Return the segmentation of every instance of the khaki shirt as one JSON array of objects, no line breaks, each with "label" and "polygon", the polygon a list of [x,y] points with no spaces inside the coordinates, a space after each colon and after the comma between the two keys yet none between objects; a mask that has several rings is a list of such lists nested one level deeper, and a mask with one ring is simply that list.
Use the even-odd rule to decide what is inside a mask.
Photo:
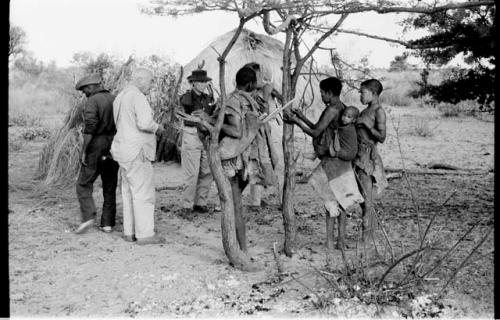
[{"label": "khaki shirt", "polygon": [[153,111],[149,104],[145,95],[135,86],[129,85],[119,93],[113,103],[113,112],[117,130],[111,148],[111,153],[114,159],[119,162],[126,162],[134,160],[142,150],[145,158],[150,161],[154,161],[156,153],[156,138],[155,133],[159,125],[153,120]]}]

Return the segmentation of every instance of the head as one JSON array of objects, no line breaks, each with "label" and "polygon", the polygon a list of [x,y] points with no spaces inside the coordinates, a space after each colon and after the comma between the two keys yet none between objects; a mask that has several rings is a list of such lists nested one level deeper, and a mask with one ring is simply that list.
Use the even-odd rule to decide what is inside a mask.
[{"label": "head", "polygon": [[236,85],[238,89],[243,90],[247,92],[249,92],[253,91],[256,87],[257,80],[255,71],[251,68],[247,67],[242,67],[236,74]]},{"label": "head", "polygon": [[211,79],[211,78],[207,76],[207,72],[206,71],[201,69],[196,69],[198,70],[193,70],[191,75],[187,77],[187,79],[191,85],[193,90],[196,94],[200,94],[206,91],[207,88]]},{"label": "head", "polygon": [[152,71],[146,68],[144,68],[140,67],[140,68],[135,69],[133,73],[132,72],[131,83],[133,84],[145,95],[149,94],[154,82],[154,75]]},{"label": "head", "polygon": [[247,63],[244,67],[252,68],[251,69],[255,71],[256,77],[256,87],[262,87],[264,83],[263,75],[261,69],[260,64],[253,62],[249,63]]},{"label": "head", "polygon": [[340,95],[342,87],[342,83],[341,82],[338,78],[334,77],[330,77],[320,81],[320,90],[322,99],[325,104],[327,104],[334,98],[338,98]]},{"label": "head", "polygon": [[101,85],[99,84],[91,84],[83,86],[80,90],[84,93],[86,97],[88,97],[99,90],[101,87]]},{"label": "head", "polygon": [[102,88],[101,83],[101,77],[97,74],[91,74],[81,78],[75,85],[75,89],[81,91],[88,97]]},{"label": "head", "polygon": [[347,125],[352,123],[356,120],[359,115],[359,111],[356,107],[352,106],[348,106],[344,111],[342,116],[341,121],[343,125]]},{"label": "head", "polygon": [[360,90],[360,97],[361,103],[365,104],[369,104],[378,99],[380,95],[383,90],[383,87],[379,80],[374,79],[370,79],[365,81],[361,83]]}]

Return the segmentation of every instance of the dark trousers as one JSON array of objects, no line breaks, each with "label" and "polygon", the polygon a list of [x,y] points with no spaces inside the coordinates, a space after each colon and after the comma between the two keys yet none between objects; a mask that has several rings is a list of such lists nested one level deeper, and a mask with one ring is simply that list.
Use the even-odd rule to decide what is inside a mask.
[{"label": "dark trousers", "polygon": [[101,222],[102,227],[115,225],[116,209],[116,193],[118,174],[119,164],[115,161],[108,157],[103,160],[102,152],[95,150],[87,155],[87,166],[81,166],[80,173],[77,182],[76,191],[80,206],[82,217],[82,222],[85,222],[95,217],[96,211],[94,200],[92,196],[93,190],[93,185],[98,176],[101,176],[104,202],[103,200],[103,204]]}]

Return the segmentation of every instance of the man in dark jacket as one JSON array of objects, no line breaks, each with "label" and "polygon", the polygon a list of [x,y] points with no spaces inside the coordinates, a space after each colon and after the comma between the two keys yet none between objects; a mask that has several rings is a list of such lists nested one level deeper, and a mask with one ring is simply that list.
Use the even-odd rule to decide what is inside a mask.
[{"label": "man in dark jacket", "polygon": [[84,77],[76,84],[75,88],[82,91],[88,98],[83,109],[84,125],[83,136],[84,140],[81,153],[81,166],[76,188],[77,195],[80,205],[82,221],[74,233],[81,234],[88,230],[94,223],[96,209],[93,197],[93,184],[97,177],[101,176],[104,201],[101,219],[101,230],[110,233],[115,224],[116,208],[116,190],[119,164],[110,157],[110,147],[116,131],[113,115],[113,103],[115,96],[101,86],[100,76],[93,74]]},{"label": "man in dark jacket", "polygon": [[[182,195],[182,214],[187,216],[195,212],[202,213],[209,212],[206,205],[208,195],[213,179],[209,165],[207,153],[200,138],[200,133],[195,122],[184,120],[181,156],[181,162],[185,175],[185,188]],[[180,103],[184,109],[185,113],[190,115],[197,111],[202,110],[208,115],[212,115],[215,108],[213,95],[205,93],[211,79],[204,70],[192,70],[192,74],[186,78],[193,87],[180,97]]]}]

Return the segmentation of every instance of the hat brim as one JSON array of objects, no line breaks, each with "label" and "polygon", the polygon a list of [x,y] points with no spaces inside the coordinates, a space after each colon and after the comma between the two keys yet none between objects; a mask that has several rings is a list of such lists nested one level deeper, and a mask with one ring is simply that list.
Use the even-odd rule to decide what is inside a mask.
[{"label": "hat brim", "polygon": [[78,83],[75,87],[76,90],[81,90],[86,86],[93,84],[98,84],[101,82],[84,82],[86,83],[79,84]]},{"label": "hat brim", "polygon": [[188,81],[197,82],[207,82],[212,80],[213,79],[207,76],[203,76],[199,77],[200,76],[188,76],[187,79]]}]

